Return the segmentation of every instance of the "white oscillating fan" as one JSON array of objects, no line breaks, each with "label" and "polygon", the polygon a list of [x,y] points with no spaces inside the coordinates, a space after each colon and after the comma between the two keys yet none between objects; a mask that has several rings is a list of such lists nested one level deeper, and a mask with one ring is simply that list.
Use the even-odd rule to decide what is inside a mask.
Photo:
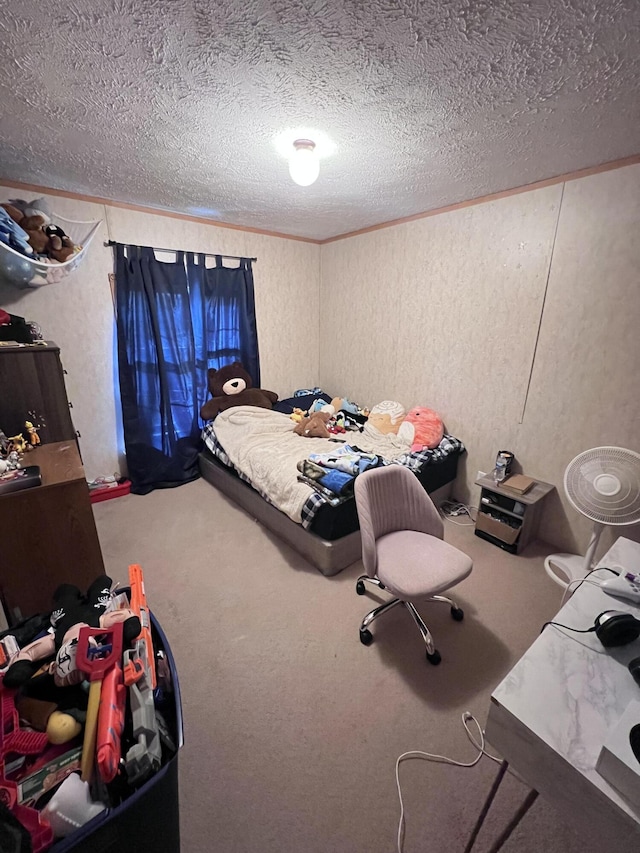
[{"label": "white oscillating fan", "polygon": [[640,454],[624,448],[604,446],[588,450],[575,457],[566,468],[564,476],[564,486],[567,497],[573,506],[594,523],[589,545],[584,556],[569,554],[555,554],[545,558],[545,569],[551,578],[565,588],[571,581],[582,578],[591,570],[594,554],[602,531],[607,525],[618,526],[632,525],[640,522]]}]

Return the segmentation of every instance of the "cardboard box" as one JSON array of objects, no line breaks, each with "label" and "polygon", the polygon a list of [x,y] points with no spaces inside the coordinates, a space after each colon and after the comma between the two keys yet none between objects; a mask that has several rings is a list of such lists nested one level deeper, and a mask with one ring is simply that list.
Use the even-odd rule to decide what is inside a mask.
[{"label": "cardboard box", "polygon": [[[75,745],[69,749],[65,743],[66,751],[56,755],[43,764],[36,762],[36,766],[16,780],[17,782],[18,802],[25,805],[35,805],[40,797],[49,790],[64,780],[69,773],[80,769],[80,765],[82,750],[82,745]],[[58,752],[57,749],[50,752]]]},{"label": "cardboard box", "polygon": [[482,512],[477,512],[476,529],[484,532],[494,537],[507,544],[511,545],[515,543],[520,533],[520,527],[515,528],[494,518]]}]

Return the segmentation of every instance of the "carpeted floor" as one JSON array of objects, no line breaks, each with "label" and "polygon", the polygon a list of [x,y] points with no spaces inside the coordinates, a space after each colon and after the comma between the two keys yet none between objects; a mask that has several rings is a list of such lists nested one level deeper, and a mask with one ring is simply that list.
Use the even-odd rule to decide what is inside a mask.
[{"label": "carpeted floor", "polygon": [[[405,610],[396,608],[372,626],[376,641],[367,649],[358,640],[358,625],[374,599],[355,595],[360,562],[327,579],[203,480],[179,488],[115,499],[93,506],[108,574],[126,583],[128,563],[138,562],[144,567],[148,600],[167,635],[177,661],[185,722],[185,745],[180,756],[181,833],[183,853],[289,853],[394,853],[399,811],[394,774],[396,756],[409,749],[422,749],[468,760],[475,755],[459,719],[467,708],[484,724],[492,690],[536,637],[542,624],[557,612],[561,591],[543,572],[542,557],[551,550],[535,544],[517,558],[474,536],[471,528],[446,522],[446,539],[472,556],[475,570],[454,592],[467,617],[461,624],[452,621],[445,606],[428,604],[421,607],[444,660],[438,668],[426,664],[422,640]],[[485,758],[472,770],[419,761],[404,762],[400,771],[407,816],[405,853],[462,851],[497,768]],[[539,799],[504,848],[506,853],[595,853],[596,847],[563,821],[552,805]],[[478,842],[478,853],[485,851],[528,791],[516,778],[507,777]]]}]

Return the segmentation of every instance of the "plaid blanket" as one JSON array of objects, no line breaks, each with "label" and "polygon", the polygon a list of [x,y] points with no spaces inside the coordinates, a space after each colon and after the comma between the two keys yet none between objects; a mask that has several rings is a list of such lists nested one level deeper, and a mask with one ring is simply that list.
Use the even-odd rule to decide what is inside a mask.
[{"label": "plaid blanket", "polygon": [[[416,473],[420,472],[424,466],[441,463],[450,455],[454,453],[462,453],[465,449],[463,443],[458,439],[446,433],[438,446],[432,450],[426,449],[418,452],[408,453],[401,456],[394,460],[384,460],[384,464],[401,464]],[[209,451],[226,466],[234,469],[241,479],[248,483],[266,500],[270,502],[268,497],[262,492],[259,485],[252,482],[232,465],[223,448],[218,441],[214,429],[215,422],[210,422],[203,429],[202,438]],[[312,490],[304,504],[301,514],[301,523],[304,528],[309,529],[317,512],[327,503],[331,503],[328,498],[318,492]]]}]

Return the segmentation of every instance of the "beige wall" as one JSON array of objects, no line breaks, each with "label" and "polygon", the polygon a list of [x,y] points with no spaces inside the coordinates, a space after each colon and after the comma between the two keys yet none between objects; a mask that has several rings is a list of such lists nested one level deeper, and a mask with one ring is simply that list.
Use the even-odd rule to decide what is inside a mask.
[{"label": "beige wall", "polygon": [[[559,487],[543,515],[541,535],[559,547],[583,550],[590,526],[566,503],[561,478],[567,464],[578,452],[604,443],[640,449],[640,239],[640,165],[630,167],[427,218],[324,245],[321,254],[320,384],[330,393],[346,394],[368,406],[390,397],[408,406],[427,405],[441,411],[448,429],[464,441],[468,449],[457,484],[457,498],[476,502],[478,489],[473,485],[477,470],[490,470],[498,449],[512,449],[526,472]],[[638,537],[637,528],[622,533]]]},{"label": "beige wall", "polygon": [[[112,250],[103,246],[104,239],[258,257],[255,275],[263,386],[286,396],[295,388],[319,383],[332,394],[344,394],[369,406],[390,397],[407,405],[428,404],[443,413],[447,428],[468,445],[456,488],[458,498],[476,502],[475,472],[490,469],[498,449],[512,449],[527,472],[557,485],[559,493],[547,502],[541,535],[561,548],[583,550],[590,526],[567,504],[561,489],[565,465],[581,450],[604,443],[640,449],[640,178],[637,165],[319,246],[48,195],[54,210],[72,219],[103,219],[103,224],[82,267],[61,283],[26,292],[0,285],[0,306],[40,323],[46,336],[61,345],[69,395],[89,478],[121,468],[120,408],[115,378],[113,313],[107,275],[113,268]],[[0,199],[21,193],[0,186]],[[639,528],[620,531],[640,539]]]},{"label": "beige wall", "polygon": [[[217,227],[159,215],[155,215],[48,195],[53,210],[73,220],[104,220],[81,267],[62,282],[23,292],[0,284],[0,307],[40,323],[45,338],[54,340],[61,348],[69,398],[73,403],[73,422],[81,434],[80,443],[88,479],[123,469],[119,403],[114,355],[114,320],[108,274],[113,271],[113,250],[102,245],[107,238],[129,243],[257,257],[254,272],[262,379],[262,386],[287,396],[296,388],[315,384],[318,375],[319,249],[317,245]],[[0,200],[34,194],[0,186]]]}]

